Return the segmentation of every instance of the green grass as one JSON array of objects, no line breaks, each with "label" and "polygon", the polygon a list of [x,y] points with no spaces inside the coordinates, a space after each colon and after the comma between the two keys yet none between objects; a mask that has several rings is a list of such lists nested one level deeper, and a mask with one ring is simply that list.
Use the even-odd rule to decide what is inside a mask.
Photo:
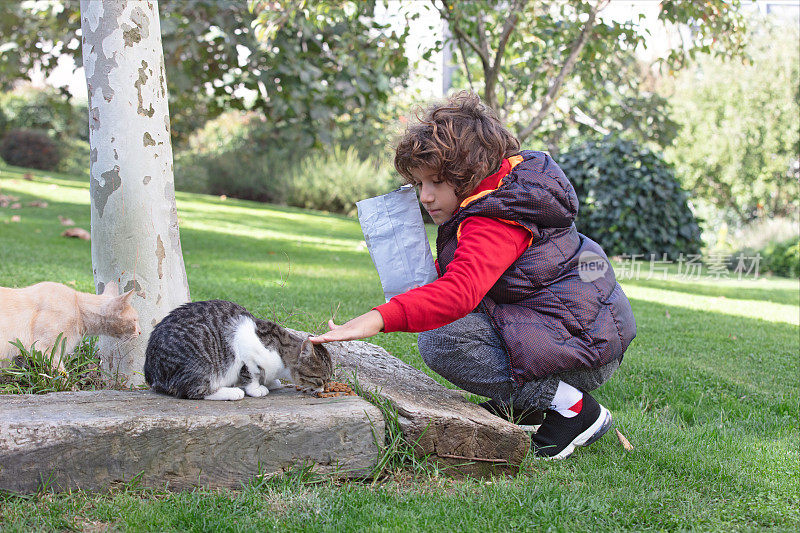
[{"label": "green grass", "polygon": [[[530,461],[518,476],[489,479],[454,479],[441,475],[415,476],[403,471],[376,484],[288,477],[255,483],[244,479],[242,491],[197,490],[178,494],[132,486],[101,494],[84,493],[7,496],[0,500],[0,529],[11,531],[103,529],[184,531],[341,530],[559,530],[796,530],[800,525],[799,339],[800,295],[798,281],[779,278],[714,280],[705,271],[699,279],[685,280],[672,268],[666,278],[622,280],[637,317],[638,333],[617,375],[595,394],[613,412],[617,426],[636,448],[625,452],[612,434],[563,462]],[[334,312],[340,322],[383,302],[382,293],[356,220],[289,208],[179,193],[177,197],[186,267],[193,299],[227,298],[296,329],[319,330]],[[23,203],[45,199],[48,208],[0,209],[0,285],[18,287],[44,280],[71,282],[80,290],[93,291],[89,243],[60,237],[59,214],[89,230],[88,184],[66,176],[37,172],[34,181],[24,181],[22,169],[0,168],[0,194],[18,195]],[[444,383],[421,363],[414,334],[398,333],[376,336],[372,341]],[[18,214],[21,222],[6,222]]]},{"label": "green grass", "polygon": [[[87,337],[70,353],[65,353],[65,344],[59,335],[50,351],[42,352],[36,348],[36,341],[29,347],[25,347],[20,340],[13,342],[20,354],[12,358],[9,366],[0,369],[0,394],[41,394],[51,392],[83,390],[94,390],[112,385],[112,380],[102,372],[96,346],[97,337]],[[65,362],[63,371],[56,369],[56,363],[59,359]]]}]

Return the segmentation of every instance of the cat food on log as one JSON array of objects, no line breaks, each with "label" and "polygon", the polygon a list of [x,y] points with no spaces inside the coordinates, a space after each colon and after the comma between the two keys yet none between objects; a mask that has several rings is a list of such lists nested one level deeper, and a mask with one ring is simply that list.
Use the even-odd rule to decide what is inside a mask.
[{"label": "cat food on log", "polygon": [[[322,392],[315,392],[314,395],[319,398],[323,398],[345,396],[356,396],[357,394],[345,383],[331,381],[326,383]],[[301,390],[301,387],[295,386],[296,390]]]}]

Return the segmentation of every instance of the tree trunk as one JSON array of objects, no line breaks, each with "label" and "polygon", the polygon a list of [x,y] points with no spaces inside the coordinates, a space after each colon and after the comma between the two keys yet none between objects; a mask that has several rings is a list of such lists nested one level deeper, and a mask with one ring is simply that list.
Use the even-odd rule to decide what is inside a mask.
[{"label": "tree trunk", "polygon": [[139,314],[142,336],[125,342],[109,337],[100,337],[99,348],[103,369],[125,379],[128,385],[141,385],[146,343],[155,324],[175,307],[190,300],[180,241],[174,188],[166,82],[157,1],[80,0],[83,58],[87,79],[89,103],[91,226],[91,253],[96,290],[99,294],[108,282],[118,282],[121,290],[137,290],[133,304]]}]

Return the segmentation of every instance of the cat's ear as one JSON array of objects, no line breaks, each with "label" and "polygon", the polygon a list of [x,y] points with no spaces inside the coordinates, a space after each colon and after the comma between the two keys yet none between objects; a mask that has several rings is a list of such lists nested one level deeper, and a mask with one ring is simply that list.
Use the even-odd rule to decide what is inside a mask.
[{"label": "cat's ear", "polygon": [[323,344],[312,344],[308,338],[306,338],[301,345],[300,354],[300,358],[310,358],[318,360],[326,359],[330,360],[330,356],[329,353]]},{"label": "cat's ear", "polygon": [[300,358],[309,357],[313,354],[314,350],[314,346],[307,338],[301,343],[300,354]]},{"label": "cat's ear", "polygon": [[116,282],[110,282],[105,285],[103,292],[101,294],[105,296],[118,296],[119,292],[118,286]]},{"label": "cat's ear", "polygon": [[130,301],[135,291],[135,289],[131,289],[122,295],[120,297],[122,303],[125,304],[130,304]]}]

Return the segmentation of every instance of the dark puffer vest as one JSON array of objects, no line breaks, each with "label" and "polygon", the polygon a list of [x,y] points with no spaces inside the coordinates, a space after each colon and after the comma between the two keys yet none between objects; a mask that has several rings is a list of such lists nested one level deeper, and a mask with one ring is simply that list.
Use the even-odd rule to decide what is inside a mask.
[{"label": "dark puffer vest", "polygon": [[437,241],[438,264],[443,275],[454,256],[461,223],[469,216],[488,217],[521,225],[531,232],[531,244],[491,288],[476,310],[488,314],[505,344],[515,381],[519,384],[554,373],[601,366],[621,357],[636,334],[636,325],[630,304],[618,283],[606,255],[598,244],[577,231],[573,222],[578,212],[578,201],[574,188],[551,157],[543,152],[525,151],[509,159],[512,168],[496,189],[467,198],[452,218],[439,227]]}]

